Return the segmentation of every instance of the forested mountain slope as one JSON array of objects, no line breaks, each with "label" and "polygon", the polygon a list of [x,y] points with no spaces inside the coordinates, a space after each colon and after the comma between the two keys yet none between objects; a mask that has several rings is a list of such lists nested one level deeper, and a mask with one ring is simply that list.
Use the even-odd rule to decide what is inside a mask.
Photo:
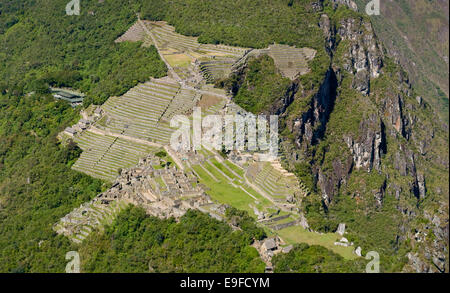
[{"label": "forested mountain slope", "polygon": [[[448,124],[449,71],[449,2],[445,0],[430,1],[426,0],[398,0],[396,1],[380,1],[381,6],[380,15],[371,18],[377,35],[381,40],[389,53],[408,73],[412,83],[417,90],[436,110],[444,121]],[[356,0],[359,10],[364,11],[366,1]]]},{"label": "forested mountain slope", "polygon": [[[102,103],[110,96],[122,94],[139,82],[147,80],[149,76],[160,77],[166,75],[166,68],[154,47],[142,48],[140,43],[128,42],[117,44],[113,41],[130,27],[136,18],[133,5],[123,5],[116,1],[101,2],[93,1],[83,3],[83,15],[70,17],[65,12],[67,1],[63,0],[53,1],[27,1],[27,5],[15,4],[24,1],[12,1],[1,14],[1,23],[9,22],[3,28],[9,27],[0,37],[0,60],[2,67],[0,74],[0,90],[13,94],[22,94],[34,91],[45,91],[48,85],[62,87],[73,87],[89,95],[86,104],[91,102]],[[15,19],[15,24],[11,26],[11,18]],[[14,12],[14,7],[19,10]]]}]

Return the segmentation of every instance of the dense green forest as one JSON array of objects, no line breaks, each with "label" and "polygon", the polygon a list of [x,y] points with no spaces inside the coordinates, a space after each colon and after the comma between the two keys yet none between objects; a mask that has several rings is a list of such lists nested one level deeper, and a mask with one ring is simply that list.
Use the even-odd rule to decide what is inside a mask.
[{"label": "dense green forest", "polygon": [[351,261],[347,261],[339,255],[321,246],[315,245],[309,246],[308,244],[303,243],[296,245],[288,254],[279,254],[273,257],[273,262],[275,269],[275,273],[358,273],[363,271],[365,262],[363,260]]},{"label": "dense green forest", "polygon": [[305,47],[322,48],[323,42],[320,29],[315,24],[320,16],[318,13],[314,13],[313,8],[308,1],[281,0],[275,1],[266,0],[256,1],[246,0],[224,1],[212,1],[190,0],[181,1],[159,0],[144,0],[141,11],[143,19],[164,20],[175,26],[177,32],[186,35],[199,36],[199,41],[205,43],[222,43],[242,47],[263,48],[273,43],[296,45],[298,47]]},{"label": "dense green forest", "polygon": [[[90,199],[107,187],[104,183],[69,169],[82,151],[72,143],[64,147],[59,144],[56,137],[59,132],[79,119],[78,111],[46,94],[49,85],[74,87],[88,94],[87,102],[102,103],[108,96],[122,93],[140,81],[146,80],[151,76],[164,76],[166,71],[164,63],[160,60],[155,48],[140,48],[140,44],[114,44],[114,39],[125,31],[136,18],[131,6],[125,8],[120,1],[108,1],[100,4],[96,1],[84,2],[83,14],[78,17],[69,17],[64,14],[67,1],[10,1],[0,3],[0,248],[0,272],[63,272],[65,265],[65,253],[75,248],[65,237],[57,236],[52,227],[56,221],[74,208]],[[89,14],[88,9],[94,13]]]},{"label": "dense green forest", "polygon": [[163,220],[145,215],[144,209],[132,207],[123,211],[117,218],[114,224],[101,234],[94,234],[87,239],[80,251],[83,270],[87,272],[195,272],[240,272],[264,272],[265,266],[255,248],[248,246],[252,243],[251,232],[245,231],[233,231],[227,223],[216,220],[205,214],[198,211],[188,211],[177,224],[173,219]]},{"label": "dense green forest", "polygon": [[[154,47],[142,48],[140,43],[125,43],[115,44],[114,40],[126,31],[137,19],[133,5],[124,5],[119,1],[83,1],[81,16],[67,16],[65,12],[66,0],[51,1],[45,0],[27,2],[27,5],[19,4],[20,1],[12,1],[1,14],[3,26],[3,30],[10,26],[0,37],[0,63],[3,67],[0,71],[0,90],[18,95],[35,91],[43,91],[48,85],[73,87],[87,94],[86,104],[92,103],[101,104],[110,96],[123,94],[126,90],[151,77],[163,77],[167,70]],[[7,19],[15,18],[15,23]],[[16,14],[14,8],[19,9]]]},{"label": "dense green forest", "polygon": [[226,88],[234,92],[234,101],[246,110],[253,113],[259,113],[269,108],[274,103],[289,95],[291,88],[291,81],[287,78],[283,78],[277,69],[272,58],[266,55],[264,55],[258,58],[250,60],[243,74],[235,74],[230,78],[226,80],[218,82],[217,86]]},{"label": "dense green forest", "polygon": [[93,197],[105,187],[101,181],[73,171],[69,168],[80,153],[80,149],[72,145],[63,148],[57,141],[56,135],[65,126],[78,119],[78,114],[66,102],[54,101],[54,97],[38,95],[23,96],[1,95],[0,101],[0,272],[63,272],[65,265],[65,253],[73,249],[73,245],[65,237],[57,236],[52,227],[56,221],[77,206]]}]

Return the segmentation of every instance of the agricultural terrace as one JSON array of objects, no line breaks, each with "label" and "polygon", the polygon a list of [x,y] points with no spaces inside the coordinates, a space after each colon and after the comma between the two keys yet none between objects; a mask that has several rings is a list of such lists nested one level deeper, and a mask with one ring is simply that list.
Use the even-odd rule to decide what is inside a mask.
[{"label": "agricultural terrace", "polygon": [[156,149],[146,145],[140,144],[116,137],[94,133],[90,131],[85,131],[80,135],[75,137],[74,139],[83,151],[80,157],[72,167],[73,169],[87,174],[95,178],[103,179],[112,182],[119,174],[119,169],[128,168],[137,164],[140,158],[145,156]]},{"label": "agricultural terrace", "polygon": [[293,198],[300,198],[307,195],[307,191],[302,189],[297,177],[291,173],[287,172],[275,163],[263,162],[254,162],[249,165],[246,171],[246,176],[251,183],[255,185],[266,194],[270,196],[274,201],[279,202],[292,201]]},{"label": "agricultural terrace", "polygon": [[145,21],[145,24],[152,35],[165,60],[183,80],[198,80],[195,76],[199,70],[207,82],[213,82],[218,79],[228,76],[231,72],[232,65],[234,64],[245,55],[249,49],[222,45],[200,44],[196,37],[192,37],[184,36],[175,32],[175,28],[169,25],[165,22],[155,22]]},{"label": "agricultural terrace", "polygon": [[167,108],[162,117],[162,120],[168,122],[176,115],[190,115],[193,109],[201,98],[200,94],[193,90],[187,89],[181,89],[174,98]]},{"label": "agricultural terrace", "polygon": [[[321,234],[313,232],[309,232],[300,226],[299,216],[295,211],[291,211],[282,210],[278,207],[276,202],[266,197],[259,193],[248,184],[245,177],[245,169],[222,157],[216,153],[205,150],[200,150],[194,158],[185,158],[186,168],[191,168],[199,179],[200,184],[202,184],[207,194],[214,200],[223,204],[227,204],[239,209],[247,211],[266,231],[270,235],[278,235],[289,244],[304,242],[311,244],[321,244],[346,257],[351,259],[353,247],[338,247],[333,244],[339,239],[339,235],[335,233]],[[276,170],[276,165],[271,169]],[[207,211],[213,214],[215,211]],[[270,164],[265,168],[270,168]]]},{"label": "agricultural terrace", "polygon": [[274,59],[275,64],[280,71],[283,76],[289,78],[293,80],[299,75],[305,74],[309,72],[308,62],[314,58],[316,51],[312,49],[308,48],[296,48],[291,46],[275,44],[268,47],[268,55]]},{"label": "agricultural terrace", "polygon": [[146,34],[144,30],[141,25],[137,22],[129,28],[124,34],[115,40],[116,44],[117,43],[128,41],[133,42],[144,41]]},{"label": "agricultural terrace", "polygon": [[256,218],[255,207],[258,211],[265,212],[275,212],[276,209],[271,202],[259,194],[245,183],[244,175],[244,171],[229,161],[223,159],[217,155],[204,149],[198,151],[198,159],[193,162],[190,166],[199,179],[199,182],[205,186],[206,193],[219,202],[224,204],[228,204],[239,209],[248,211],[250,215]]},{"label": "agricultural terrace", "polygon": [[[184,109],[175,97],[188,101],[195,99],[195,93],[191,93],[181,90],[179,84],[164,79],[153,80],[135,87],[122,96],[118,97],[111,97],[102,107],[105,113],[104,117],[98,122],[96,126],[101,129],[108,130],[115,133],[147,140],[154,143],[167,144],[170,139],[170,135],[173,130],[169,128],[169,124],[165,121],[161,121],[164,114],[169,111],[165,116],[167,118],[179,111],[183,112]],[[172,101],[177,104],[171,106]],[[187,104],[186,107],[191,106]]]},{"label": "agricultural terrace", "polygon": [[227,102],[227,100],[218,96],[207,94],[203,94],[200,101],[196,104],[200,107],[202,111],[202,115],[214,115],[216,114],[224,108]]},{"label": "agricultural terrace", "polygon": [[[283,45],[271,45],[268,49],[256,50],[219,45],[200,44],[196,38],[178,34],[173,27],[164,22],[139,21],[115,42],[130,41],[143,41],[146,46],[153,44],[158,48],[174,79],[169,77],[157,79],[138,85],[120,97],[112,97],[102,106],[103,114],[93,127],[74,138],[84,151],[73,168],[97,178],[113,181],[118,175],[118,170],[136,165],[141,158],[156,150],[152,145],[159,146],[168,145],[173,130],[169,126],[170,119],[178,114],[190,115],[194,106],[201,106],[203,115],[216,114],[226,107],[229,113],[245,113],[243,109],[233,103],[229,103],[224,92],[209,85],[204,85],[204,80],[211,82],[228,76],[236,65],[244,62],[249,55],[267,54],[273,58],[277,67],[283,75],[292,79],[308,71],[308,61],[314,58],[315,50],[305,48],[300,49]],[[309,194],[307,188],[292,174],[283,169],[279,163],[271,162],[252,162],[239,166],[215,152],[204,149],[192,154],[181,154],[181,163],[186,171],[193,171],[205,191],[214,201],[247,211],[270,235],[277,234],[288,243],[296,243],[303,242],[323,245],[348,258],[352,258],[352,247],[335,246],[334,242],[338,240],[338,235],[333,233],[323,235],[307,231],[300,226],[301,216],[296,209],[301,203],[301,199]],[[77,217],[82,208],[88,214],[89,222],[99,223],[112,216],[118,207],[112,206],[112,211],[99,211],[95,204],[89,203],[58,224],[56,228],[63,232],[76,229],[74,241],[82,241],[93,228],[91,224],[85,224]],[[202,207],[213,215],[220,217],[220,213],[214,205]],[[163,190],[166,186],[160,177],[154,178],[153,185]]]},{"label": "agricultural terrace", "polygon": [[95,201],[85,203],[64,217],[54,226],[54,230],[59,234],[62,234],[66,236],[75,243],[80,243],[94,230],[103,229],[105,225],[111,225],[113,221],[119,212],[124,209],[127,205],[124,201],[119,200],[117,201],[113,201],[109,204],[105,205]]}]

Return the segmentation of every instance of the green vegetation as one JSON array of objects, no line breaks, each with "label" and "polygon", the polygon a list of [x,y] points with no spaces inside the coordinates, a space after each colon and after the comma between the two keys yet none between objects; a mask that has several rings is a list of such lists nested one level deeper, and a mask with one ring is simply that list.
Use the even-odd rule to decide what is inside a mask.
[{"label": "green vegetation", "polygon": [[302,162],[301,163],[297,163],[295,166],[295,173],[298,178],[302,181],[309,190],[314,191],[315,191],[316,187],[314,180],[313,174],[310,165],[306,163]]},{"label": "green vegetation", "polygon": [[279,254],[274,257],[273,261],[276,273],[359,273],[363,272],[363,261],[347,261],[342,257],[321,246],[315,245],[310,246],[307,244],[301,243],[303,244],[296,245],[288,254]]},{"label": "green vegetation", "polygon": [[[371,18],[373,25],[378,37],[382,40],[389,53],[396,52],[400,63],[408,73],[419,95],[432,105],[443,121],[449,123],[449,114],[448,101],[449,89],[448,60],[446,63],[444,55],[448,57],[449,46],[448,27],[448,9],[445,1],[411,0],[391,1],[386,3],[380,17]],[[361,11],[367,1],[355,0]]]},{"label": "green vegetation", "polygon": [[319,245],[324,247],[331,251],[340,255],[345,259],[354,259],[358,257],[353,253],[355,247],[349,247],[337,246],[333,244],[343,237],[338,234],[334,233],[327,233],[321,234],[314,232],[310,232],[306,230],[300,226],[292,226],[280,230],[275,233],[288,243],[291,244],[305,243],[311,245]]},{"label": "green vegetation", "polygon": [[167,155],[168,154],[164,151],[157,151],[159,152],[155,153],[155,157],[156,156],[160,158],[165,158]]},{"label": "green vegetation", "polygon": [[[145,19],[166,20],[182,34],[200,37],[199,42],[218,43],[244,47],[264,48],[274,43],[316,49],[317,55],[307,66],[312,70],[293,82],[281,76],[269,56],[252,59],[243,74],[217,83],[236,92],[236,101],[246,109],[256,113],[269,110],[289,94],[293,85],[299,89],[282,122],[286,135],[289,124],[310,111],[328,68],[341,68],[349,45],[336,39],[338,47],[332,58],[325,52],[323,31],[316,25],[325,12],[338,27],[341,18],[360,15],[345,8],[332,11],[329,0],[324,2],[324,11],[315,11],[310,1],[231,0],[217,1],[187,0],[130,0],[126,6],[118,0],[85,2],[80,17],[69,17],[63,12],[68,0],[47,0],[25,1],[14,0],[0,5],[0,272],[63,272],[65,265],[65,252],[73,250],[81,251],[84,272],[261,272],[265,269],[255,249],[250,246],[252,239],[261,239],[265,232],[255,224],[253,207],[272,212],[273,204],[242,182],[243,170],[226,160],[223,165],[216,160],[193,167],[211,198],[236,208],[227,210],[225,220],[243,230],[234,231],[226,224],[199,212],[189,211],[177,224],[174,219],[162,220],[147,216],[142,209],[131,207],[124,211],[104,233],[96,232],[78,247],[64,237],[56,235],[52,227],[61,217],[108,187],[106,183],[71,170],[81,151],[71,140],[63,145],[57,142],[56,134],[79,119],[77,111],[48,95],[48,86],[72,87],[86,93],[85,105],[103,103],[110,96],[121,95],[140,82],[165,75],[167,70],[153,46],[144,49],[140,43],[113,43],[136,19],[137,10]],[[360,271],[358,264],[344,260],[353,258],[352,249],[334,246],[337,235],[332,233],[339,223],[346,223],[348,230],[347,238],[363,248],[363,253],[375,249],[380,253],[382,271],[400,271],[405,263],[405,253],[411,250],[410,243],[402,240],[398,230],[426,224],[420,215],[409,224],[399,208],[407,207],[410,213],[423,214],[422,206],[435,212],[448,195],[448,187],[442,187],[442,181],[448,181],[448,171],[443,166],[448,158],[440,155],[448,151],[447,134],[431,122],[432,113],[426,104],[419,112],[417,103],[403,111],[420,120],[414,127],[415,139],[425,137],[433,129],[429,155],[417,156],[416,164],[427,176],[427,198],[419,200],[402,195],[399,201],[390,193],[383,194],[383,205],[379,205],[376,198],[388,178],[409,195],[410,182],[395,169],[394,155],[401,146],[418,148],[404,138],[389,136],[386,141],[388,153],[382,155],[382,173],[352,170],[348,177],[332,183],[339,186],[330,206],[325,208],[313,173],[320,169],[326,177],[336,174],[334,165],[351,155],[342,136],[351,134],[355,140],[360,132],[361,121],[381,109],[380,97],[400,94],[398,79],[405,73],[386,57],[383,75],[371,83],[371,96],[363,96],[351,88],[352,77],[340,69],[337,93],[330,115],[313,125],[314,142],[300,159],[302,163],[291,166],[312,192],[303,202],[302,207],[312,228],[327,234],[322,235],[291,227],[280,230],[279,235],[289,243],[305,242],[314,246],[298,245],[290,254],[275,256],[274,263],[277,272],[327,272]],[[135,127],[128,128],[127,118],[132,114],[144,116],[155,104],[141,104],[151,96],[145,90],[153,85],[148,83],[125,97],[111,99],[103,106],[118,122],[115,129],[167,142],[169,128],[157,129],[145,119],[136,119]],[[445,95],[448,89],[431,86],[430,92],[437,92],[442,104],[448,105]],[[172,89],[159,108],[164,110],[176,89]],[[111,127],[111,123],[103,120],[98,126]],[[430,232],[426,241],[433,241],[437,236]],[[416,93],[411,89],[411,96],[403,99],[415,99]],[[158,84],[153,86],[150,92],[157,92]],[[295,139],[291,132],[286,138]],[[398,27],[407,28],[405,22]]]},{"label": "green vegetation", "polygon": [[310,1],[300,1],[282,0],[276,1],[264,0],[260,1],[238,0],[226,0],[218,2],[195,0],[148,0],[143,3],[141,10],[141,16],[146,19],[153,20],[165,20],[175,27],[177,32],[184,35],[199,37],[198,41],[202,43],[222,44],[241,47],[258,48],[266,48],[273,43],[289,45],[299,48],[307,47],[315,49],[318,53],[309,65],[312,71],[301,78],[313,88],[319,86],[329,66],[330,61],[323,45],[323,33],[319,27],[311,24],[315,24],[319,22],[322,12],[314,10]]},{"label": "green vegetation", "polygon": [[247,212],[236,209],[232,207],[226,208],[225,218],[226,216],[227,221],[238,227],[242,229],[243,233],[245,233],[251,239],[259,240],[263,239],[266,235],[263,229],[257,226],[254,220]]},{"label": "green vegetation", "polygon": [[[250,247],[252,231],[233,231],[226,223],[218,221],[201,212],[195,211],[188,211],[177,224],[173,219],[163,220],[146,215],[143,209],[135,207],[130,207],[121,213],[111,226],[102,234],[97,233],[90,236],[81,249],[82,267],[84,272],[177,272],[181,273],[218,272],[233,272],[237,273],[254,272],[263,273],[265,266],[255,248]],[[243,225],[246,220],[243,216]]]},{"label": "green vegetation", "polygon": [[53,97],[36,95],[24,97],[6,95],[0,97],[0,272],[63,272],[66,264],[65,254],[74,248],[67,238],[57,235],[51,228],[62,217],[81,204],[88,201],[106,187],[102,182],[72,170],[69,168],[81,152],[73,143],[63,146],[56,141],[56,134],[79,117],[76,112],[65,102],[55,101]]},{"label": "green vegetation", "polygon": [[[119,219],[117,226],[112,226],[98,242],[99,235],[93,236],[95,245],[88,242],[78,247],[62,236],[57,236],[52,227],[62,217],[106,188],[102,182],[69,169],[82,151],[70,141],[66,146],[60,145],[55,138],[58,133],[79,119],[77,110],[46,94],[47,85],[71,86],[88,94],[87,102],[101,103],[110,95],[118,95],[151,76],[158,77],[163,76],[166,70],[154,48],[141,48],[139,43],[114,44],[114,39],[124,32],[136,19],[131,6],[125,6],[119,1],[85,2],[81,17],[69,17],[64,14],[65,1],[41,1],[32,9],[21,10],[20,14],[14,9],[2,10],[0,44],[0,90],[3,94],[0,100],[0,260],[0,272],[63,272],[66,264],[65,253],[75,249],[81,252],[86,271],[148,271],[149,262],[157,271],[232,272],[263,272],[264,266],[255,249],[250,247],[250,235],[242,232],[232,232],[229,226],[200,213],[188,213],[178,225],[172,220],[163,221],[145,216],[142,211],[126,210]],[[146,250],[147,258],[140,253],[134,254],[138,249],[128,249],[131,244],[138,246],[144,242],[137,238],[147,239],[151,231],[157,235],[157,242],[164,238],[164,245]],[[135,218],[139,225],[149,222],[146,233],[131,226]],[[97,248],[111,258],[100,259],[101,253],[96,253]],[[242,226],[251,226],[246,218],[242,216]],[[147,262],[142,266],[130,264],[130,259],[140,263]],[[116,232],[108,247],[108,238],[114,231]],[[21,95],[34,90],[36,95]],[[163,234],[161,229],[164,225],[168,228]],[[5,16],[13,20],[4,22]],[[18,1],[11,4],[22,6]],[[83,251],[91,251],[87,256]]]},{"label": "green vegetation", "polygon": [[[166,74],[166,67],[153,46],[146,48],[139,43],[126,42],[115,45],[114,40],[128,29],[131,24],[137,20],[133,10],[133,5],[124,5],[119,1],[107,1],[100,3],[93,1],[83,3],[81,16],[67,16],[64,9],[68,1],[63,0],[39,0],[33,2],[32,9],[21,10],[23,14],[19,18],[14,9],[1,15],[1,19],[15,17],[19,20],[13,25],[7,25],[8,29],[0,36],[0,88],[19,95],[25,93],[42,89],[49,85],[73,87],[87,94],[86,105],[91,103],[102,104],[109,96],[123,94],[130,88],[152,76],[161,77]],[[16,2],[23,2],[18,0],[9,5],[14,6]]]},{"label": "green vegetation", "polygon": [[243,108],[248,111],[254,113],[259,113],[265,110],[276,102],[281,100],[289,94],[291,82],[288,78],[283,78],[277,69],[272,58],[266,55],[264,55],[258,58],[250,60],[247,67],[242,75],[236,75],[230,78],[231,80],[223,84],[230,89],[238,89],[234,97],[234,101]]},{"label": "green vegetation", "polygon": [[402,218],[396,210],[396,203],[394,198],[386,198],[381,209],[373,209],[374,204],[359,200],[355,209],[355,201],[347,196],[340,196],[331,208],[329,213],[330,221],[335,223],[344,222],[348,225],[350,233],[347,237],[349,241],[353,241],[362,247],[363,253],[376,249],[380,256],[380,268],[383,272],[396,271],[400,271],[406,261],[405,255],[409,249],[404,242],[398,242],[396,239],[398,234],[397,227],[401,225]]},{"label": "green vegetation", "polygon": [[154,20],[165,20],[176,27],[176,31],[184,35],[199,36],[200,43],[209,43],[214,44],[218,43],[241,47],[265,48],[274,43],[294,45],[298,48],[309,47],[323,49],[322,33],[318,27],[309,25],[313,23],[317,23],[321,13],[314,13],[309,1],[292,1],[284,0],[276,1],[264,0],[260,1],[238,0],[227,0],[218,2],[197,0],[150,0],[144,2],[141,10],[143,18]]},{"label": "green vegetation", "polygon": [[[243,186],[245,190],[254,196],[254,199],[236,185],[235,186],[231,185],[227,179],[221,174],[208,165],[204,166],[207,170],[213,174],[219,181],[214,180],[200,165],[192,167],[199,176],[200,183],[206,186],[206,192],[214,199],[221,203],[228,204],[243,211],[247,211],[250,215],[254,216],[253,210],[249,205],[253,205],[259,208],[270,205],[269,201],[247,186]],[[259,201],[259,205],[255,203],[255,198]]]}]

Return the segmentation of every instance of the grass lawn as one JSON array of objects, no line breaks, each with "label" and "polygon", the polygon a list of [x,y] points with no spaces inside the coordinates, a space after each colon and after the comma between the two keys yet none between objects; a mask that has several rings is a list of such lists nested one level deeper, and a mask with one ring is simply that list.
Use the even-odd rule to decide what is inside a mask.
[{"label": "grass lawn", "polygon": [[231,169],[235,172],[242,177],[244,176],[244,170],[239,167],[230,161],[228,160],[224,160],[224,163]]},{"label": "grass lawn", "polygon": [[[209,188],[207,192],[211,197],[221,203],[228,204],[238,209],[244,210],[248,212],[251,216],[255,217],[254,213],[252,208],[250,208],[249,204],[255,205],[255,200],[243,191],[230,185],[222,175],[213,173],[222,182],[217,182],[212,178],[199,166],[193,166],[193,168],[200,177],[200,182]],[[210,172],[212,171],[208,169]]]},{"label": "grass lawn", "polygon": [[354,259],[359,257],[353,253],[354,247],[347,247],[337,246],[333,243],[342,237],[335,233],[327,233],[322,235],[314,232],[310,232],[304,229],[300,226],[292,226],[275,232],[285,241],[290,244],[301,243],[306,243],[310,245],[320,245],[325,247],[342,256],[346,259]]},{"label": "grass lawn", "polygon": [[211,163],[212,163],[225,174],[229,177],[233,179],[238,179],[236,180],[240,179],[237,177],[224,166],[223,165],[223,164],[218,162],[215,158],[212,158],[210,159]]},{"label": "grass lawn", "polygon": [[164,56],[168,63],[173,67],[188,67],[191,63],[192,61],[190,57],[184,54],[173,54],[169,55],[166,55]]},{"label": "grass lawn", "polygon": [[[238,209],[244,210],[249,212],[251,216],[256,217],[252,208],[250,208],[250,204],[257,207],[261,211],[273,205],[270,201],[260,195],[249,186],[243,185],[242,186],[246,191],[254,196],[259,203],[257,205],[255,199],[241,189],[230,184],[228,180],[210,164],[204,164],[203,166],[217,178],[221,182],[217,182],[212,178],[199,166],[193,166],[194,170],[200,175],[200,183],[205,185],[210,189],[207,193],[214,199],[222,203],[230,205]],[[236,181],[233,183],[240,187],[240,182]]]},{"label": "grass lawn", "polygon": [[[192,166],[200,177],[200,182],[209,188],[207,192],[213,199],[221,203],[228,204],[238,209],[247,211],[252,216],[256,218],[250,204],[255,206],[260,210],[266,209],[268,212],[273,204],[248,186],[242,185],[247,191],[258,199],[259,203],[257,206],[255,200],[242,190],[231,185],[227,179],[210,164],[204,164],[204,167],[216,177],[221,182],[217,182],[212,178],[199,166]],[[334,233],[320,234],[307,231],[299,226],[293,226],[277,231],[272,231],[267,227],[263,226],[266,231],[269,235],[277,234],[289,244],[302,243],[306,243],[310,245],[321,245],[341,255],[346,259],[354,259],[358,257],[353,253],[354,247],[349,247],[335,246],[334,243],[341,237]],[[225,159],[224,163],[238,174],[243,176],[244,171],[229,161]],[[230,177],[234,175],[215,159],[211,159],[212,163]],[[289,222],[293,220],[291,217],[277,223]],[[234,183],[239,186],[239,182],[235,179]],[[279,216],[285,214],[283,211]]]}]

